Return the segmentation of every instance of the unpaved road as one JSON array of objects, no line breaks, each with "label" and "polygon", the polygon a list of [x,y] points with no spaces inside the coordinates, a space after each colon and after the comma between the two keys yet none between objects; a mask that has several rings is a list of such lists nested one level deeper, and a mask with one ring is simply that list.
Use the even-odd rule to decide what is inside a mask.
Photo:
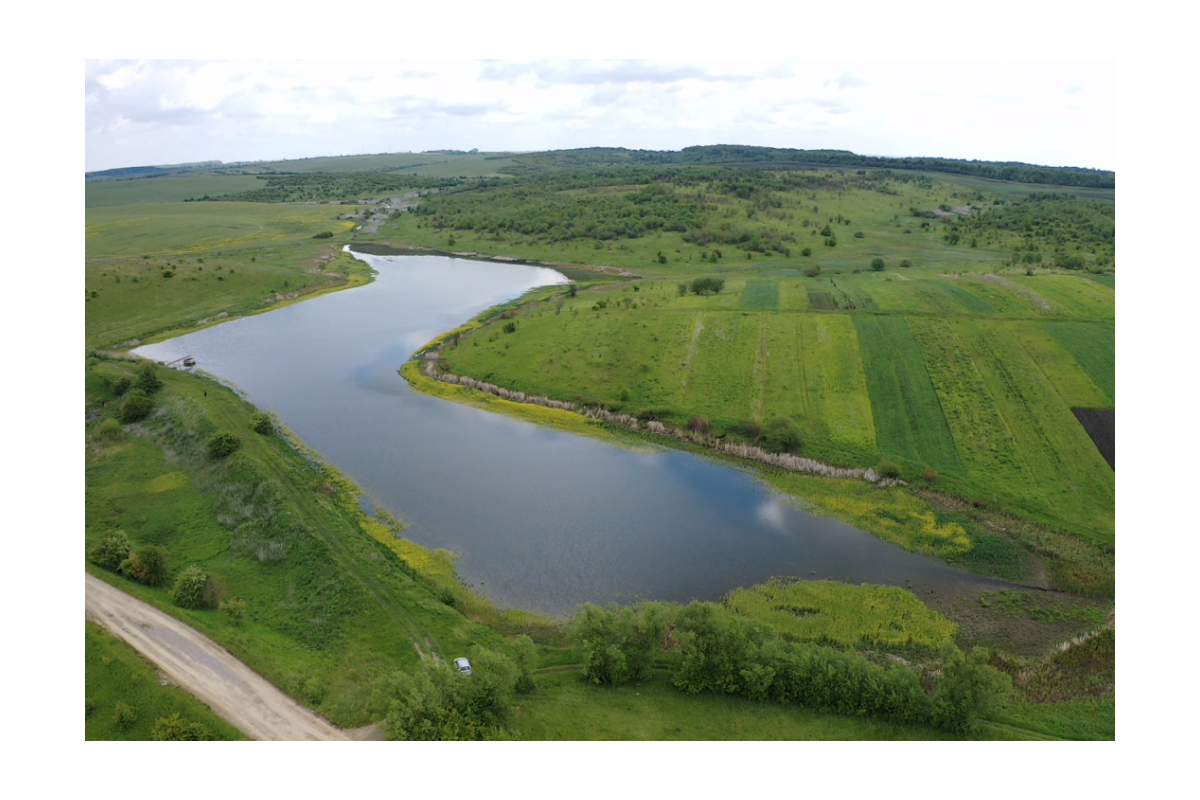
[{"label": "unpaved road", "polygon": [[85,604],[87,616],[129,643],[152,661],[175,682],[211,707],[214,711],[253,739],[279,741],[322,740],[351,740],[351,736],[295,702],[214,642],[183,623],[124,593],[86,572]]}]

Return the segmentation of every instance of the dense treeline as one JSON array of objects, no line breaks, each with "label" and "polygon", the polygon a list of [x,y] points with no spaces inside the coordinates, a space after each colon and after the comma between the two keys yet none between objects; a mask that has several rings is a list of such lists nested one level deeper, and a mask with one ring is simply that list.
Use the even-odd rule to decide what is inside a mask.
[{"label": "dense treeline", "polygon": [[616,685],[645,678],[653,664],[666,663],[674,687],[688,693],[707,692],[737,694],[753,699],[848,715],[867,716],[904,724],[928,724],[956,731],[970,731],[980,719],[1004,702],[1012,686],[1009,677],[988,665],[989,653],[979,647],[967,655],[951,645],[944,649],[937,669],[922,670],[894,660],[873,661],[863,654],[784,639],[771,628],[748,620],[720,604],[695,602],[683,607],[647,602],[629,607],[583,605],[570,625],[579,649],[585,677],[600,685]]},{"label": "dense treeline", "polygon": [[270,203],[327,201],[334,200],[350,202],[383,197],[401,192],[419,190],[444,190],[462,187],[488,186],[498,179],[452,178],[438,178],[393,172],[368,172],[276,174],[257,176],[266,183],[263,188],[225,195],[210,199],[221,201],[254,202]]},{"label": "dense treeline", "polygon": [[864,156],[841,150],[808,150],[731,145],[688,146],[680,151],[627,150],[622,148],[590,148],[529,154],[515,158],[519,169],[529,171],[543,168],[630,165],[702,165],[772,163],[781,166],[824,166],[921,170],[1028,183],[1099,188],[1115,188],[1115,172],[1083,168],[1038,166],[1016,162],[997,162],[923,157],[897,158]]}]

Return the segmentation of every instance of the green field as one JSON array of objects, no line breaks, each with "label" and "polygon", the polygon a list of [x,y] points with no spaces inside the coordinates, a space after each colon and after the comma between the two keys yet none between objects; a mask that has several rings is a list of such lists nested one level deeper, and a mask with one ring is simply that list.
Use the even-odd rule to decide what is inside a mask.
[{"label": "green field", "polygon": [[511,716],[510,730],[521,739],[551,741],[663,741],[744,740],[767,741],[930,740],[959,738],[944,731],[926,727],[907,726],[760,703],[733,696],[681,694],[666,680],[657,677],[638,684],[603,688],[582,681],[577,673],[565,673],[539,677],[539,691],[515,701]]},{"label": "green field", "polygon": [[182,202],[191,198],[199,198],[255,189],[262,183],[251,175],[202,175],[170,175],[161,177],[123,180],[90,181],[85,184],[85,207],[92,208],[122,206],[149,203]]}]

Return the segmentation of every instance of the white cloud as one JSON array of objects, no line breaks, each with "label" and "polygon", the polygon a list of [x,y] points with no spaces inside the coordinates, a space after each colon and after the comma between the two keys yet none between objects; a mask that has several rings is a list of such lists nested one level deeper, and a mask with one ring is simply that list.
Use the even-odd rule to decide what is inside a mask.
[{"label": "white cloud", "polygon": [[477,147],[483,150],[522,150],[596,146],[675,150],[692,144],[733,143],[803,148],[832,147],[877,155],[940,156],[1112,168],[1114,100],[1112,62],[644,61],[191,61],[87,62],[85,73],[86,169],[217,159],[225,161],[290,158],[318,155]]}]

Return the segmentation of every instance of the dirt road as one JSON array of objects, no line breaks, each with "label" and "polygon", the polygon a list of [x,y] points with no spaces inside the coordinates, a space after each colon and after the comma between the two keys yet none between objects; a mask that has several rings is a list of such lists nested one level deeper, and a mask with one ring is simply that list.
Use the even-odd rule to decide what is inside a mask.
[{"label": "dirt road", "polygon": [[122,592],[86,572],[85,604],[87,616],[126,641],[152,661],[175,682],[209,705],[214,711],[253,739],[280,741],[318,740],[351,740],[351,736],[292,700],[221,647],[185,624]]}]

